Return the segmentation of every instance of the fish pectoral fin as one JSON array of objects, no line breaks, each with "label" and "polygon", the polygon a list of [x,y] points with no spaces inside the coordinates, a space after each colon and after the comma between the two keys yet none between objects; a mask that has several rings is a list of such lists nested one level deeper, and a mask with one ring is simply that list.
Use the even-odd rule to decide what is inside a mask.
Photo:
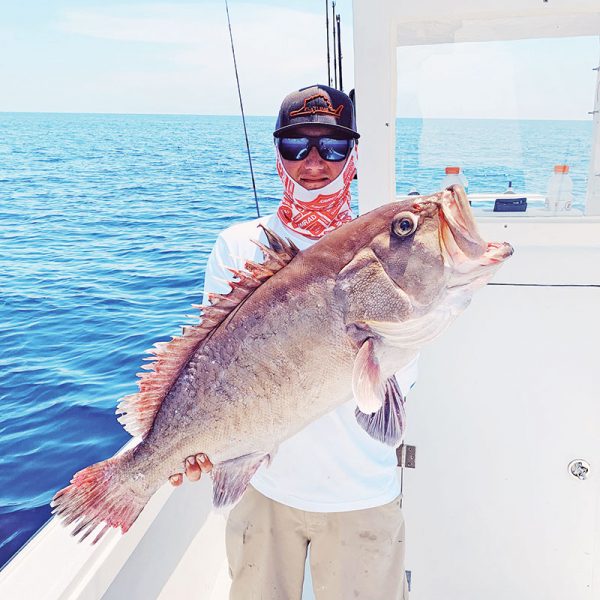
[{"label": "fish pectoral fin", "polygon": [[362,344],[355,358],[353,370],[352,383],[353,394],[360,411],[366,414],[377,412],[382,406],[385,396],[384,384],[381,380],[381,373],[379,363],[375,351],[375,341],[371,338],[367,338]]},{"label": "fish pectoral fin", "polygon": [[255,452],[215,464],[212,469],[211,474],[213,482],[213,503],[215,507],[222,507],[233,503],[239,499],[248,485],[252,477],[264,460],[268,458],[269,454],[261,452]]},{"label": "fish pectoral fin", "polygon": [[401,443],[404,432],[405,421],[404,398],[402,394],[396,378],[392,375],[385,383],[385,398],[381,407],[378,411],[370,414],[366,414],[357,408],[355,412],[356,419],[358,423],[372,438],[391,446],[397,446]]}]

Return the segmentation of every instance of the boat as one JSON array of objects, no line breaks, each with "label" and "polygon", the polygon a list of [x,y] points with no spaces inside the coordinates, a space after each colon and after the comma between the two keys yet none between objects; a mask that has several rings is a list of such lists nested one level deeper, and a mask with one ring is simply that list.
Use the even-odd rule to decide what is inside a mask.
[{"label": "boat", "polygon": [[[592,148],[585,211],[553,213],[539,207],[521,213],[476,209],[477,217],[485,239],[505,239],[514,245],[516,254],[477,297],[463,317],[440,339],[422,352],[419,382],[407,401],[408,427],[401,472],[407,532],[406,566],[413,600],[594,600],[600,596],[600,407],[597,378],[600,292],[600,81],[596,84]],[[209,480],[175,489],[166,484],[153,498],[126,536],[112,530],[96,545],[77,543],[55,519],[49,521],[0,573],[0,597],[12,600],[180,599],[225,600],[229,583],[224,544],[225,514],[212,510]],[[361,140],[359,198],[361,213],[395,198],[396,48],[409,45],[600,35],[600,6],[596,0],[506,0],[502,4],[488,0],[447,2],[440,0],[379,0],[376,11],[368,0],[353,0],[355,85]],[[314,598],[307,570],[303,600]]]}]

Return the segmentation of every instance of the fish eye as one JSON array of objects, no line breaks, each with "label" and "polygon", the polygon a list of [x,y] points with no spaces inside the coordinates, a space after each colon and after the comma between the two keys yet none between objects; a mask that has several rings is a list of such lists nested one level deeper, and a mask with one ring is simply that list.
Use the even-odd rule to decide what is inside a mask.
[{"label": "fish eye", "polygon": [[392,222],[392,233],[398,237],[406,237],[412,234],[416,230],[418,223],[418,218],[410,212],[399,214]]}]

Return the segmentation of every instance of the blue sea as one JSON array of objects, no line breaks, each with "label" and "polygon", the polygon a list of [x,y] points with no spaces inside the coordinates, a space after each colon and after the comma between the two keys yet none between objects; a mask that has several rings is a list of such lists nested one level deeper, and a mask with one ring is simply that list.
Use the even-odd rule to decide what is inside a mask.
[{"label": "blue sea", "polygon": [[[74,472],[113,453],[129,439],[113,415],[119,397],[136,392],[136,376],[145,352],[152,344],[178,333],[192,304],[200,301],[204,266],[217,233],[230,224],[256,216],[241,121],[239,117],[0,113],[0,514],[0,565],[5,563],[50,516],[48,504],[55,491],[67,484]],[[576,206],[584,200],[591,140],[591,122],[398,119],[397,128],[397,189],[400,194],[414,188],[423,193],[438,191],[446,165],[462,165],[471,192],[502,192],[511,180],[516,190],[544,192],[554,164],[565,162],[571,166]],[[275,210],[280,192],[271,137],[274,118],[249,117],[248,126],[260,207],[263,214]]]}]

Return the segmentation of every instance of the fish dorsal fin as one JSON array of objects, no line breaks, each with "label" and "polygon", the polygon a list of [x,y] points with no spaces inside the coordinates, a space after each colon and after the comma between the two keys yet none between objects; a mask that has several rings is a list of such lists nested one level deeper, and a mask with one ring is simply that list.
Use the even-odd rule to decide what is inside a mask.
[{"label": "fish dorsal fin", "polygon": [[212,334],[227,317],[238,307],[261,285],[290,262],[299,251],[294,243],[285,239],[260,224],[267,238],[268,246],[254,240],[265,256],[263,264],[247,260],[243,270],[229,269],[236,279],[228,282],[232,290],[226,294],[209,294],[210,306],[192,305],[201,310],[201,321],[198,325],[184,326],[181,336],[175,336],[168,342],[157,342],[148,352],[151,356],[144,360],[150,361],[141,367],[146,371],[138,374],[138,382],[139,392],[122,398],[117,407],[118,420],[131,435],[145,438],[164,399],[193,354]]}]

